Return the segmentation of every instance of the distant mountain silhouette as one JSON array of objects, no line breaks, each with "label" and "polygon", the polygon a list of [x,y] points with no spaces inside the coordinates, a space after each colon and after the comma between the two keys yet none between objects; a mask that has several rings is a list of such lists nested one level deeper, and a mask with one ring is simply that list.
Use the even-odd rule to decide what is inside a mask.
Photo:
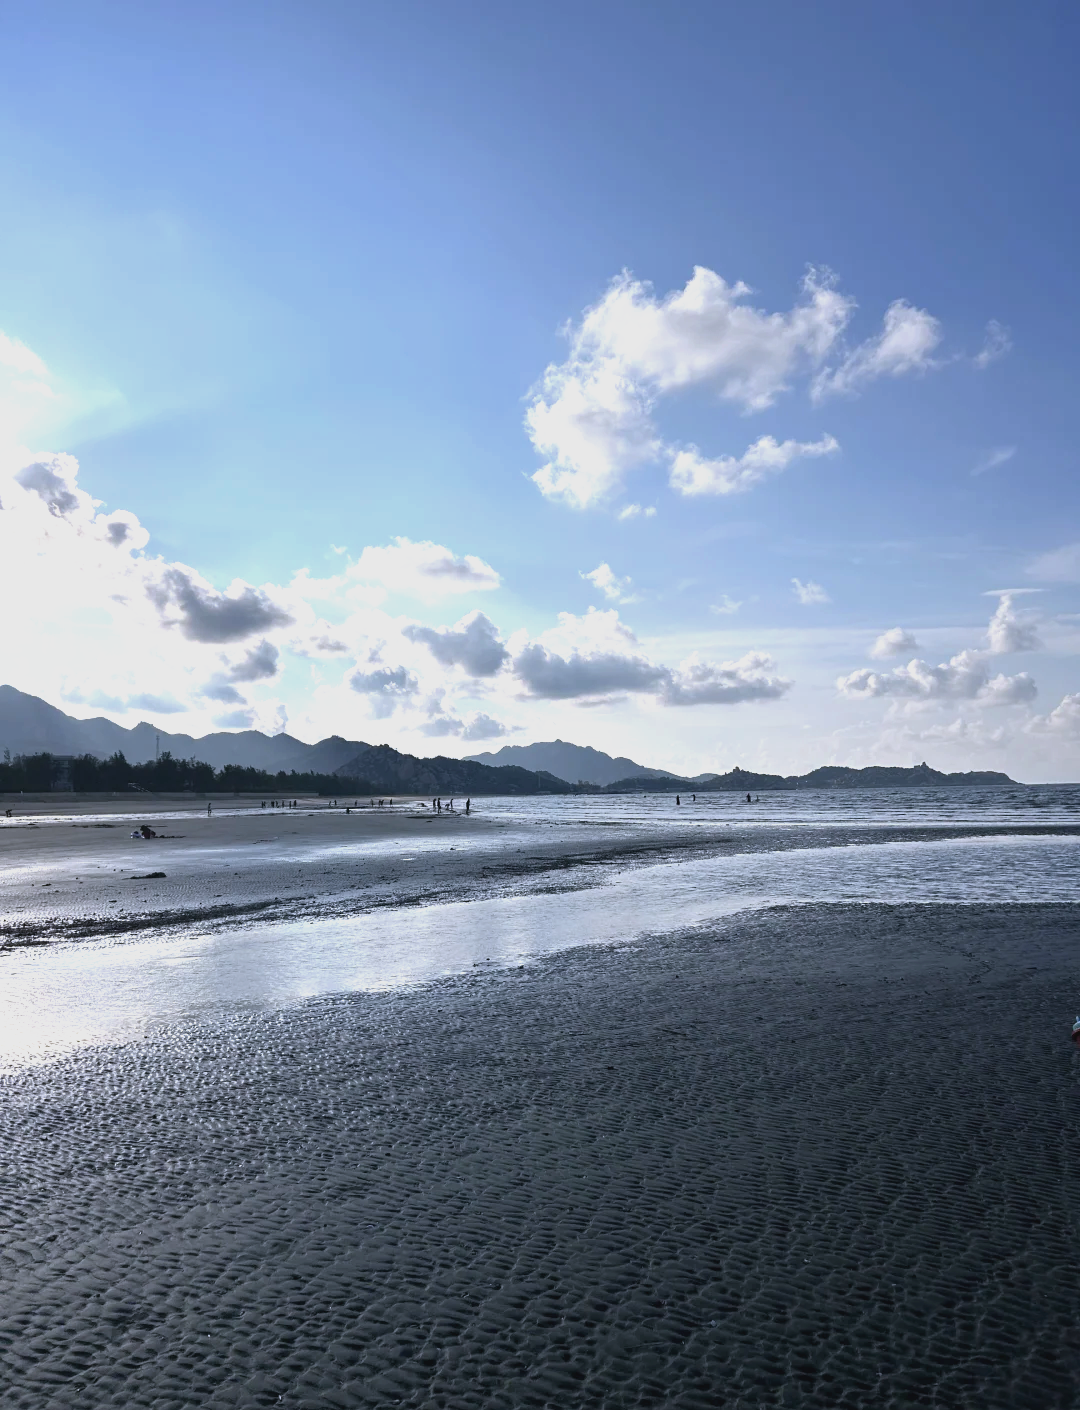
[{"label": "distant mountain silhouette", "polygon": [[295,772],[354,781],[359,792],[416,793],[437,795],[569,793],[566,781],[546,772],[515,767],[492,768],[475,762],[442,757],[423,759],[389,748],[332,736],[311,746],[285,734],[270,737],[257,731],[219,732],[199,738],[168,732],[144,721],[129,730],[101,717],[79,722],[43,700],[5,685],[0,687],[0,752],[6,749],[12,756],[47,753],[65,756],[93,755],[105,759],[120,751],[132,765],[152,761],[159,750],[181,760],[196,759],[220,769],[233,765],[274,774]]},{"label": "distant mountain silhouette", "polygon": [[[105,758],[120,750],[134,764],[155,758],[159,739],[161,752],[169,751],[177,758],[195,757],[218,768],[231,764],[277,771],[281,768],[332,772],[327,765],[332,756],[337,763],[355,755],[362,743],[328,740],[312,747],[286,734],[269,736],[257,731],[221,732],[197,738],[183,734],[174,734],[144,721],[129,730],[102,717],[79,721],[39,698],[6,685],[0,686],[0,751],[7,749],[12,755],[46,752],[68,756],[89,753]],[[336,756],[330,745],[340,745]]]},{"label": "distant mountain silhouette", "polygon": [[1005,773],[989,771],[943,774],[923,764],[912,768],[824,766],[800,777],[745,772],[737,768],[724,775],[704,774],[686,778],[559,740],[524,746],[506,746],[498,751],[461,760],[442,756],[425,760],[390,748],[332,736],[311,746],[286,734],[271,736],[255,731],[213,733],[200,738],[170,733],[144,721],[129,730],[102,717],[78,721],[41,699],[4,684],[0,688],[0,754],[92,755],[103,759],[121,751],[133,765],[153,760],[158,750],[184,760],[196,759],[221,769],[230,764],[252,769],[329,775],[360,781],[381,792],[433,794],[570,792],[570,785],[581,782],[613,792],[656,791],[750,791],[884,787],[998,785],[1014,783]]},{"label": "distant mountain silhouette", "polygon": [[584,782],[601,786],[632,778],[673,778],[677,777],[665,770],[646,768],[625,757],[613,757],[596,749],[555,740],[527,745],[508,745],[495,752],[468,756],[474,762],[497,767],[515,765],[531,770],[543,770],[570,783]]},{"label": "distant mountain silhouette", "polygon": [[803,776],[782,776],[745,771],[738,767],[723,775],[701,775],[694,779],[669,777],[652,783],[640,777],[629,777],[606,786],[604,792],[681,791],[711,792],[715,791],[756,792],[813,789],[984,786],[1016,784],[1008,775],[994,771],[980,771],[941,773],[923,763],[912,767],[872,766],[860,769],[843,766],[823,766]]}]

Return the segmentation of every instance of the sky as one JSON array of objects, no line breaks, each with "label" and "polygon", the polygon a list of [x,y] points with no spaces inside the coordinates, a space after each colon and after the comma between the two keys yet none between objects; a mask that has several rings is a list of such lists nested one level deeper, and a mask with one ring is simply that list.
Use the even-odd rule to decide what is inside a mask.
[{"label": "sky", "polygon": [[645,4],[555,0],[541,8],[488,3],[43,3],[6,12],[0,111],[0,549],[8,593],[0,631],[4,681],[72,713],[195,733],[251,727],[314,741],[333,733],[418,753],[463,755],[557,737],[681,772],[929,762],[940,769],[1000,769],[1027,781],[1080,779],[1080,525],[1073,410],[1080,354],[1075,263],[1079,13],[1063,4]]}]

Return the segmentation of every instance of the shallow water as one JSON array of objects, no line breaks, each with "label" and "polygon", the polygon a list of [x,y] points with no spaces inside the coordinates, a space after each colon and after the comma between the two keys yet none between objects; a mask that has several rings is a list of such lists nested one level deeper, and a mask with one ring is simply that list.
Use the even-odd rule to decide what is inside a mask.
[{"label": "shallow water", "polygon": [[[746,804],[744,792],[680,793],[678,805],[674,793],[546,795],[531,797],[478,797],[472,800],[475,815],[510,822],[566,824],[585,823],[669,823],[673,826],[725,823],[746,827],[762,823],[951,826],[962,824],[1037,824],[1080,821],[1080,784],[1040,784],[991,787],[962,787],[875,789],[816,789],[754,793],[754,803]],[[256,813],[287,825],[291,817],[326,808],[325,802],[302,806],[297,812],[264,810],[253,800],[213,799],[213,818],[228,818]],[[57,812],[0,818],[0,829],[71,821],[59,799]],[[136,826],[133,812],[110,812],[103,803],[101,812],[78,815],[81,825],[106,824]],[[159,810],[154,799],[153,816],[158,821],[188,821],[205,815],[205,803]],[[407,814],[420,811],[420,803],[397,803],[382,813]],[[462,812],[465,800],[463,795],[454,799],[457,810]],[[341,809],[353,801],[342,798]]]},{"label": "shallow water", "polygon": [[188,1015],[223,1009],[280,1007],[326,993],[369,991],[418,984],[475,967],[521,965],[534,956],[587,944],[608,944],[687,929],[736,912],[780,902],[987,903],[1074,901],[1080,896],[1080,838],[1008,836],[932,842],[898,842],[716,857],[624,870],[584,888],[416,908],[389,909],[345,919],[258,926],[224,933],[128,944],[85,942],[5,956],[0,1012],[0,1062],[10,1064],[89,1043],[137,1036]]}]

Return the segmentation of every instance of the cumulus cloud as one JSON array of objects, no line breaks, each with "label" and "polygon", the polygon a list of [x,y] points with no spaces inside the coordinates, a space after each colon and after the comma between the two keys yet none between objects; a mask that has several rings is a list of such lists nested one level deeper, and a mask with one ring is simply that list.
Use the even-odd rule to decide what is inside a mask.
[{"label": "cumulus cloud", "polygon": [[812,389],[813,400],[820,400],[831,394],[852,394],[868,382],[884,376],[894,377],[914,372],[924,372],[937,365],[932,356],[943,337],[940,322],[925,310],[919,309],[899,298],[887,308],[881,332],[853,349],[836,368],[824,368],[815,379]]},{"label": "cumulus cloud", "polygon": [[1023,611],[1015,607],[1015,593],[1001,592],[998,606],[989,623],[987,635],[990,652],[997,654],[1007,654],[1041,649],[1042,644],[1038,636],[1039,615],[1031,610]]},{"label": "cumulus cloud", "polygon": [[899,627],[895,627],[881,634],[870,648],[869,655],[876,659],[885,659],[919,649],[914,633]]},{"label": "cumulus cloud", "polygon": [[1026,728],[1029,732],[1037,734],[1047,734],[1070,739],[1080,739],[1080,693],[1071,693],[1065,695],[1057,706],[1048,715],[1032,717]]},{"label": "cumulus cloud", "polygon": [[226,704],[232,704],[247,705],[246,698],[225,677],[219,674],[209,680],[201,689],[199,693],[206,699]]},{"label": "cumulus cloud", "polygon": [[52,514],[58,516],[68,515],[79,507],[79,498],[75,487],[72,457],[54,456],[30,463],[14,475],[16,482],[26,489],[36,493]]},{"label": "cumulus cloud", "polygon": [[1029,566],[1027,570],[1030,576],[1043,581],[1071,583],[1080,582],[1080,542],[1074,542],[1040,555]]},{"label": "cumulus cloud", "polygon": [[1037,693],[1035,683],[1026,672],[1011,677],[1000,675],[990,678],[987,653],[965,649],[946,662],[934,665],[917,658],[889,672],[877,672],[866,668],[838,678],[837,689],[841,695],[858,700],[885,698],[919,701],[966,700],[988,705],[1005,705],[1030,701]]},{"label": "cumulus cloud", "polygon": [[158,610],[165,625],[178,626],[185,637],[203,643],[229,643],[294,622],[290,613],[270,599],[264,592],[249,585],[236,583],[227,594],[218,592],[191,570],[178,565],[164,568],[157,580],[147,583],[147,594]]},{"label": "cumulus cloud", "polygon": [[803,582],[797,578],[792,578],[793,591],[794,595],[800,604],[806,606],[830,604],[831,599],[826,590],[819,584],[812,580]]},{"label": "cumulus cloud", "polygon": [[588,581],[610,601],[624,603],[635,600],[628,594],[633,582],[629,577],[619,578],[607,563],[603,562],[590,572],[582,572],[579,576]]},{"label": "cumulus cloud", "polygon": [[699,385],[751,412],[770,406],[796,372],[816,365],[825,356],[851,315],[852,301],[838,292],[830,276],[812,272],[804,282],[801,299],[786,313],[766,313],[745,302],[752,290],[741,282],[730,284],[710,269],[697,267],[685,287],[659,299],[648,285],[624,272],[570,332],[570,355],[564,363],[549,365],[527,409],[526,426],[534,446],[548,461],[532,478],[544,494],[582,509],[609,497],[632,467],[670,453],[654,426],[652,412],[659,397]]},{"label": "cumulus cloud", "polygon": [[583,618],[561,613],[559,626],[536,640],[521,640],[516,644],[512,672],[530,697],[553,700],[574,700],[589,703],[626,694],[650,695],[663,705],[726,704],[777,699],[792,685],[775,674],[771,658],[752,652],[735,661],[711,663],[692,655],[675,668],[650,660],[615,611],[590,610]]},{"label": "cumulus cloud", "polygon": [[688,658],[664,680],[661,691],[662,703],[675,706],[702,704],[731,704],[779,699],[791,688],[792,682],[774,674],[774,663],[768,655],[750,652],[738,660],[717,664],[705,662],[695,655]]},{"label": "cumulus cloud", "polygon": [[816,442],[801,442],[790,439],[780,442],[767,434],[751,444],[741,457],[726,456],[710,459],[703,457],[695,445],[676,451],[671,460],[670,483],[675,490],[685,496],[709,495],[725,495],[747,491],[755,484],[772,475],[781,473],[794,459],[802,457],[818,457],[838,452],[839,444],[833,436],[826,435]]},{"label": "cumulus cloud", "polygon": [[417,678],[403,666],[392,667],[379,665],[368,671],[358,666],[346,678],[348,686],[354,691],[367,697],[374,717],[380,719],[389,717],[399,705],[407,702],[419,692],[420,687]]},{"label": "cumulus cloud", "polygon": [[277,647],[264,638],[257,646],[250,649],[240,661],[232,665],[228,671],[228,678],[233,681],[251,682],[273,678],[277,673],[279,665],[279,652]]},{"label": "cumulus cloud", "polygon": [[485,614],[478,611],[466,616],[453,629],[438,629],[412,624],[406,626],[402,633],[408,640],[426,645],[436,660],[443,665],[460,667],[469,675],[475,678],[493,677],[508,660],[509,655],[496,626]]},{"label": "cumulus cloud", "polygon": [[567,657],[551,651],[539,643],[532,643],[521,651],[513,662],[514,673],[532,697],[547,699],[569,699],[653,690],[666,679],[666,669],[642,657],[607,652],[583,653],[576,651]]},{"label": "cumulus cloud", "polygon": [[483,712],[478,712],[465,719],[446,714],[441,714],[419,726],[420,732],[430,737],[455,736],[467,741],[492,739],[505,736],[513,732],[513,728]]},{"label": "cumulus cloud", "polygon": [[640,517],[651,518],[656,516],[657,512],[656,508],[651,506],[646,508],[637,503],[630,503],[617,512],[616,517],[619,521],[627,521]]},{"label": "cumulus cloud", "polygon": [[427,601],[474,591],[489,591],[500,587],[501,579],[495,569],[474,554],[456,555],[449,549],[430,541],[414,542],[405,537],[396,537],[390,545],[365,547],[356,562],[347,568],[345,576],[350,579],[378,584],[393,592]]}]

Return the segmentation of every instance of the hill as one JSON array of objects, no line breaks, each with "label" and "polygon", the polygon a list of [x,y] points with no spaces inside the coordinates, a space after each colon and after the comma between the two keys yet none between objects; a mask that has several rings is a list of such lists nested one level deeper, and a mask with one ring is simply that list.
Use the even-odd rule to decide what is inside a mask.
[{"label": "hill", "polygon": [[808,789],[998,786],[1016,784],[1008,775],[994,771],[980,771],[941,773],[923,763],[910,768],[874,766],[858,769],[845,766],[824,766],[802,776],[783,776],[745,771],[738,767],[726,774],[700,776],[696,779],[657,779],[651,783],[638,777],[630,777],[605,787],[606,792],[672,791],[679,789],[700,793],[714,791],[757,792]]},{"label": "hill", "polygon": [[495,752],[469,756],[470,761],[498,767],[514,765],[535,771],[545,771],[570,783],[587,783],[601,786],[633,778],[676,778],[669,771],[646,768],[625,757],[613,757],[596,749],[555,740],[527,745],[507,745]]}]

